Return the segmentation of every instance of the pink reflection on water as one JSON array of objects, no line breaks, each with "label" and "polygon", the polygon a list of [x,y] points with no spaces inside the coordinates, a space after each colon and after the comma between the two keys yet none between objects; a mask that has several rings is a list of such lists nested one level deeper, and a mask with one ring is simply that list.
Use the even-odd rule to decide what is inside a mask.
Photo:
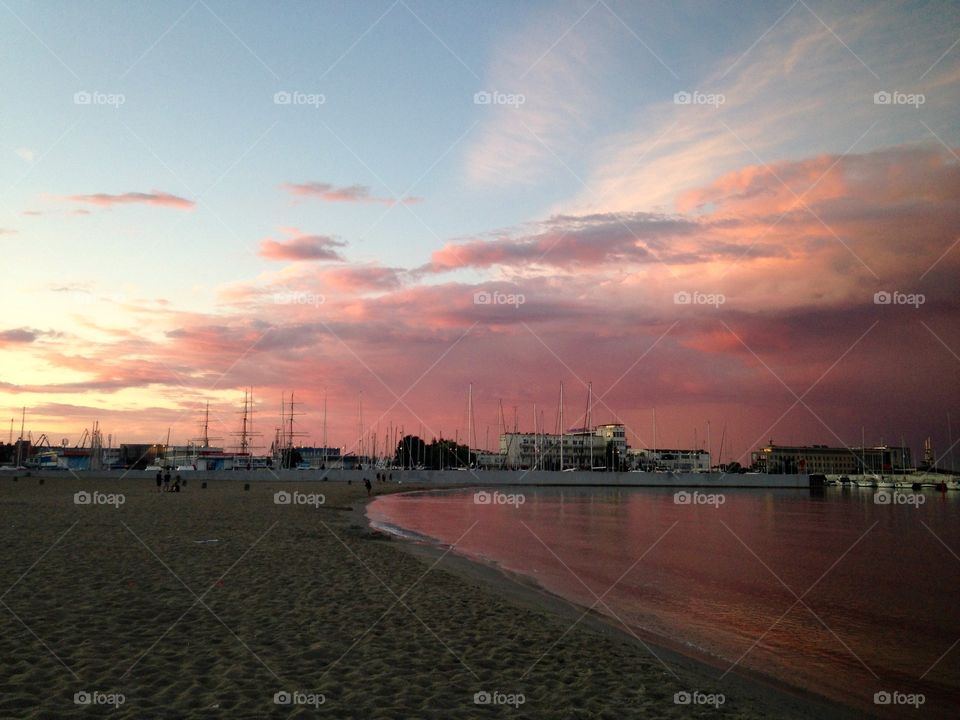
[{"label": "pink reflection on water", "polygon": [[941,542],[960,551],[960,525],[956,497],[930,493],[921,507],[876,505],[869,490],[831,491],[821,498],[797,491],[724,491],[724,504],[676,504],[673,492],[650,489],[522,489],[524,504],[476,504],[472,491],[384,496],[367,510],[372,521],[401,527],[449,545],[460,539],[455,551],[533,577],[543,588],[578,603],[595,607],[641,630],[670,639],[720,659],[724,669],[735,663],[856,706],[896,716],[916,710],[874,706],[873,693],[881,690],[926,693],[925,715],[951,716],[960,701],[960,650],[949,653],[929,670],[960,636],[960,615],[956,611],[960,563]]}]

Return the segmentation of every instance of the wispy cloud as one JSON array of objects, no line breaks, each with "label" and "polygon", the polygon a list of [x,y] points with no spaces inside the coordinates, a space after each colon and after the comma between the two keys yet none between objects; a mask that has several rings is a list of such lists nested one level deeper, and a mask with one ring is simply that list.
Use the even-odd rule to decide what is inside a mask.
[{"label": "wispy cloud", "polygon": [[[478,104],[474,98],[474,111],[482,120],[465,152],[465,169],[468,179],[477,185],[490,186],[532,183],[561,168],[554,153],[561,157],[584,148],[584,131],[611,101],[601,93],[606,71],[614,64],[610,36],[622,41],[624,32],[611,15],[598,6],[590,12],[575,8],[565,12],[554,9],[536,14],[527,25],[504,39],[495,50],[479,91],[507,97],[507,102]],[[522,98],[522,102],[509,102],[510,97]],[[471,103],[471,97],[465,94],[464,103]]]},{"label": "wispy cloud", "polygon": [[324,182],[307,182],[303,183],[284,183],[283,188],[292,195],[299,197],[313,198],[326,202],[361,203],[375,203],[392,205],[398,202],[409,204],[421,202],[422,198],[410,196],[399,200],[389,197],[375,196],[369,187],[362,185],[338,186]]},{"label": "wispy cloud", "polygon": [[111,207],[115,205],[138,204],[143,204],[189,210],[195,208],[195,202],[185,198],[164,192],[154,190],[148,193],[142,192],[130,192],[119,194],[98,193],[92,194],[66,196],[64,199],[71,202],[90,204],[102,207]]}]

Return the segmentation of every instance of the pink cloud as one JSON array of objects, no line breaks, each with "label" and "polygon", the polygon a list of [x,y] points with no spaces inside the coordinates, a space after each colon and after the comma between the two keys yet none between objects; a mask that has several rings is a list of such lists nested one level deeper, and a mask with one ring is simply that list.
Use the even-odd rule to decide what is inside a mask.
[{"label": "pink cloud", "polygon": [[322,287],[349,293],[354,293],[366,291],[394,291],[402,285],[405,273],[402,269],[371,265],[373,266],[357,266],[327,269],[319,273],[318,279]]},{"label": "pink cloud", "polygon": [[111,207],[115,205],[134,204],[143,204],[180,209],[191,209],[195,208],[195,202],[169,193],[154,190],[148,193],[138,192],[130,192],[119,194],[96,193],[94,194],[66,196],[65,199],[72,202],[92,204],[102,207]]},{"label": "pink cloud", "polygon": [[[792,197],[773,174],[754,167],[721,176],[687,197],[689,216],[632,213],[559,216],[487,240],[474,238],[438,249],[427,270],[491,269],[490,277],[474,284],[437,281],[437,276],[374,265],[297,266],[268,275],[246,305],[209,314],[185,313],[169,308],[132,309],[131,333],[85,343],[74,338],[19,344],[46,366],[84,373],[88,380],[31,388],[37,392],[93,397],[127,387],[151,386],[185,412],[180,422],[158,415],[181,438],[196,436],[197,401],[211,385],[236,392],[249,384],[257,387],[259,428],[273,427],[280,393],[294,389],[303,403],[302,427],[318,443],[325,392],[329,394],[330,442],[349,445],[356,439],[358,394],[363,391],[364,426],[385,434],[389,421],[428,436],[465,434],[466,383],[473,383],[479,437],[488,424],[496,434],[498,400],[517,406],[521,427],[532,428],[532,403],[546,409],[545,424],[552,426],[559,381],[565,381],[567,419],[583,412],[586,381],[594,383],[596,422],[619,418],[628,424],[630,441],[651,441],[650,409],[657,406],[659,442],[690,444],[693,428],[711,418],[716,449],[723,422],[736,457],[771,438],[783,442],[858,442],[865,423],[868,442],[894,441],[902,432],[917,451],[927,433],[943,441],[945,420],[929,410],[960,402],[957,276],[960,266],[960,209],[960,170],[945,151],[906,147],[849,157],[838,162],[806,199],[828,227],[804,211],[795,211],[770,228]],[[776,173],[800,193],[837,160],[828,155],[776,166]],[[881,289],[924,292],[927,302],[920,308],[874,305],[872,294]],[[674,292],[699,290],[725,293],[722,307],[675,305]],[[268,298],[284,286],[325,296],[325,302],[277,305]],[[523,294],[523,305],[476,303],[476,292]],[[220,399],[221,435],[236,429],[235,407]],[[801,405],[778,422],[784,410],[816,383],[804,400],[827,425]],[[881,278],[873,278],[850,252],[861,256]],[[528,271],[539,264],[569,273]],[[280,246],[302,237],[290,229]]]},{"label": "pink cloud", "polygon": [[278,241],[270,238],[263,240],[260,245],[259,254],[267,259],[285,261],[315,261],[319,260],[344,261],[344,257],[333,248],[344,247],[346,243],[327,236],[301,234],[297,229],[289,229],[288,234],[292,235],[291,239]]},{"label": "pink cloud", "polygon": [[[399,201],[394,198],[373,196],[369,187],[361,185],[344,186],[340,187],[324,182],[307,182],[305,183],[285,183],[282,187],[292,195],[317,199],[328,202],[367,203],[381,203],[391,205]],[[422,202],[422,198],[412,196],[403,198],[399,202],[409,204]]]},{"label": "pink cloud", "polygon": [[[628,261],[645,263],[656,261],[663,241],[669,238],[682,238],[698,231],[698,222],[676,217],[646,213],[624,213],[575,217],[571,216],[558,216],[546,221],[532,234],[505,235],[492,240],[479,239],[447,244],[432,254],[430,263],[420,270],[430,272],[442,272],[469,267],[487,268],[496,265],[544,265],[558,267],[594,266],[606,263]],[[670,256],[676,261],[687,262],[672,251]]]}]

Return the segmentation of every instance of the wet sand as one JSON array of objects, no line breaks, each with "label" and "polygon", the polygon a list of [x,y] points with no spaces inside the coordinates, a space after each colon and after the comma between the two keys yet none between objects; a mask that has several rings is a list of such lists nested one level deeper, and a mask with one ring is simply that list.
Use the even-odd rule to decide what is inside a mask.
[{"label": "wet sand", "polygon": [[[729,676],[719,685],[716,670],[673,649],[651,646],[670,671],[639,641],[595,614],[574,607],[525,582],[440,549],[393,539],[368,528],[363,514],[367,493],[357,484],[259,482],[210,481],[205,490],[193,476],[182,493],[157,493],[153,482],[79,479],[64,475],[49,479],[0,477],[0,595],[0,718],[118,717],[199,718],[322,717],[351,718],[644,718],[673,717],[808,718],[853,716],[834,706],[796,695],[756,678]],[[674,704],[675,692],[724,693],[721,707]],[[325,494],[324,504],[294,504],[274,503],[276,491]],[[93,504],[76,505],[74,493],[98,491]],[[476,704],[477,692],[511,704]],[[379,484],[378,493],[413,489]],[[98,708],[76,703],[90,698]]]}]

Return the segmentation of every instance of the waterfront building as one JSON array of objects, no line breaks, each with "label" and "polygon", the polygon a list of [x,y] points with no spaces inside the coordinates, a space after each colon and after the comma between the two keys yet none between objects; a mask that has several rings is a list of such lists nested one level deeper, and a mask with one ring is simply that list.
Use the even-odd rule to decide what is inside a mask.
[{"label": "waterfront building", "polygon": [[751,454],[753,468],[759,472],[778,473],[807,473],[851,475],[858,474],[894,474],[905,473],[913,468],[910,448],[895,446],[855,447],[830,447],[826,445],[796,446],[779,446],[772,443]]},{"label": "waterfront building", "polygon": [[690,449],[631,448],[627,452],[630,469],[651,471],[660,470],[680,472],[709,472],[711,463],[709,454],[706,450]]},{"label": "waterfront building", "polygon": [[[505,433],[500,436],[499,467],[525,469],[560,470],[561,454],[564,469],[574,468],[583,469],[606,467],[606,453],[608,441],[604,434],[586,429],[578,429],[560,435],[543,433]],[[491,458],[483,458],[486,463]]]}]

